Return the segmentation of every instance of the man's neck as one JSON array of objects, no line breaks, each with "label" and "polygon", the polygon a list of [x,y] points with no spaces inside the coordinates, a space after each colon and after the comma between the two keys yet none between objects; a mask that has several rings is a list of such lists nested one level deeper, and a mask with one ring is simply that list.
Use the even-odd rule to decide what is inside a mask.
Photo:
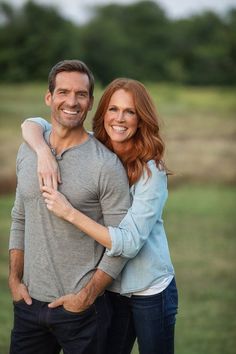
[{"label": "man's neck", "polygon": [[59,127],[52,126],[52,131],[50,135],[49,140],[50,145],[55,151],[57,155],[58,155],[67,149],[83,143],[87,140],[88,140],[88,134],[83,127],[78,127],[76,130],[75,128],[71,129],[67,129]]}]

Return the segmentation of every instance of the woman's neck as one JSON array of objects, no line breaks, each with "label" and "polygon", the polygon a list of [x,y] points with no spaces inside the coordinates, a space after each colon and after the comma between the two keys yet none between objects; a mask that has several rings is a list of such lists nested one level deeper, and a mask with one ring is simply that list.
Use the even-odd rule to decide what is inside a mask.
[{"label": "woman's neck", "polygon": [[128,140],[130,141],[119,143],[115,142],[111,142],[113,150],[118,156],[124,156],[124,154],[130,151],[130,150],[133,146],[133,142],[132,140]]}]

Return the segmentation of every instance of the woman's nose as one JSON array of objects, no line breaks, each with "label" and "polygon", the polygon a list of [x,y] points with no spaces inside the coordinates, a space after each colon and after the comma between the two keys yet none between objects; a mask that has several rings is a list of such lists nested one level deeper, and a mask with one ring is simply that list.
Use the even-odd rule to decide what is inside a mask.
[{"label": "woman's nose", "polygon": [[124,121],[124,112],[120,111],[118,113],[117,111],[116,119],[119,123],[120,122]]}]

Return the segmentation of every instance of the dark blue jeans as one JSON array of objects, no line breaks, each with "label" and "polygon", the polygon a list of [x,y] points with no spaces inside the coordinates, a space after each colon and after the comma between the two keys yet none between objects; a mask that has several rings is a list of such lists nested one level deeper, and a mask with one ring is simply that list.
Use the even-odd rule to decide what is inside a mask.
[{"label": "dark blue jeans", "polygon": [[12,331],[11,340],[10,354],[58,354],[62,348],[65,354],[103,354],[107,339],[107,332],[110,324],[111,310],[105,294],[98,298],[90,308],[80,313],[76,313],[65,310],[62,306],[54,309],[48,308],[48,303],[43,302],[33,299],[32,305],[27,305],[24,301],[14,302],[14,327]]},{"label": "dark blue jeans", "polygon": [[107,354],[130,354],[136,337],[137,337],[138,345],[140,354],[174,354],[174,332],[178,303],[178,295],[175,280],[174,278],[169,285],[162,293],[148,296],[133,296],[129,298],[120,295],[116,293],[109,292],[109,296],[113,310],[112,323],[109,330]]}]

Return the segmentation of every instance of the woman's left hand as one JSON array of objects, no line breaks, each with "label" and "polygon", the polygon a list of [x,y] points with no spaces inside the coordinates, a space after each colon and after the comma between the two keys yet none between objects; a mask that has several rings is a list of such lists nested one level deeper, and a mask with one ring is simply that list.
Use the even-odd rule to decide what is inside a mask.
[{"label": "woman's left hand", "polygon": [[54,213],[57,216],[66,220],[67,220],[70,214],[73,210],[73,207],[63,194],[57,191],[50,187],[44,186],[42,188],[43,192],[43,196],[46,203],[48,209]]}]

